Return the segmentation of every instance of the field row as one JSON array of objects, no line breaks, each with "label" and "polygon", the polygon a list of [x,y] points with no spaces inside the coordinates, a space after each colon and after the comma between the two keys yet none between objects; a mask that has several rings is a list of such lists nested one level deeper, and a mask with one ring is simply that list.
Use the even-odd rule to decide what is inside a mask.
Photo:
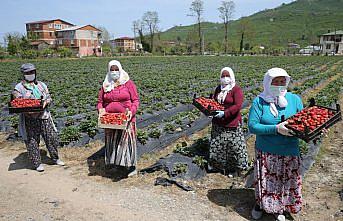
[{"label": "field row", "polygon": [[[220,69],[228,65],[234,69],[237,81],[244,91],[246,100],[249,101],[260,92],[264,73],[271,67],[280,67],[286,69],[292,78],[292,83],[300,82],[292,89],[298,94],[341,71],[341,66],[334,71],[329,69],[341,59],[337,57],[164,57],[142,58],[136,57],[120,59],[124,69],[128,72],[136,84],[140,94],[141,104],[138,114],[138,123],[148,118],[152,122],[157,116],[169,113],[167,117],[160,117],[158,122],[150,124],[138,132],[138,139],[143,144],[152,139],[185,130],[202,115],[196,110],[189,109],[185,111],[177,112],[177,107],[191,103],[194,94],[208,96],[214,89],[218,83]],[[95,109],[98,91],[106,74],[106,69],[109,59],[100,59],[58,60],[45,60],[31,61],[37,66],[38,78],[47,83],[54,101],[51,111],[61,132],[61,141],[65,144],[81,139],[86,135],[90,138],[96,137],[99,133],[96,127],[97,114]],[[22,62],[5,62],[0,64],[0,106],[5,108],[9,99],[9,95],[15,84],[20,81],[21,75],[18,70]],[[7,129],[16,127],[17,121],[17,116],[9,116],[2,110],[1,121],[7,121]]]}]

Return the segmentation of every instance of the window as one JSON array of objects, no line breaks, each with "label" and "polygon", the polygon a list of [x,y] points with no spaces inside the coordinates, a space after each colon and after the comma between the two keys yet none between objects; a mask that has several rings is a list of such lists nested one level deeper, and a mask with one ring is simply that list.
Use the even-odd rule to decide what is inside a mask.
[{"label": "window", "polygon": [[61,29],[61,24],[55,24],[55,29]]},{"label": "window", "polygon": [[39,29],[40,25],[38,24],[36,24],[36,28]]},{"label": "window", "polygon": [[58,43],[60,44],[58,45],[62,45],[63,43],[64,42],[60,39]]},{"label": "window", "polygon": [[330,50],[331,48],[331,44],[327,44],[326,47],[327,50]]},{"label": "window", "polygon": [[49,28],[53,28],[53,23],[49,23]]},{"label": "window", "polygon": [[74,40],[71,40],[70,43],[72,45],[74,45]]},{"label": "window", "polygon": [[49,32],[50,37],[54,36],[52,34],[52,32]]}]

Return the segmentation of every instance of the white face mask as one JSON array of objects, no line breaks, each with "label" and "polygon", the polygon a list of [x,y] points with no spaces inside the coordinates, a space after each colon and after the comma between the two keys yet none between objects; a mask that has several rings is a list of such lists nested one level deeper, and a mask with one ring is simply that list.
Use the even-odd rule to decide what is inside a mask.
[{"label": "white face mask", "polygon": [[227,85],[232,83],[232,81],[230,77],[222,77],[220,80],[222,85]]},{"label": "white face mask", "polygon": [[285,86],[277,86],[271,85],[270,88],[270,92],[271,92],[273,96],[280,96],[281,94],[282,93],[286,91],[287,89],[287,87]]},{"label": "white face mask", "polygon": [[120,76],[120,72],[118,71],[110,71],[110,75],[113,80],[118,80]]},{"label": "white face mask", "polygon": [[28,75],[24,75],[25,80],[29,82],[31,82],[35,80],[36,76],[35,74],[32,74]]}]

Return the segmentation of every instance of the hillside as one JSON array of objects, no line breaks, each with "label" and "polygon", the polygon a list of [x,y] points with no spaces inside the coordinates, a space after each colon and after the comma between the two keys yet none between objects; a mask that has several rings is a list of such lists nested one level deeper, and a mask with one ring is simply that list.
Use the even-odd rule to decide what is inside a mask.
[{"label": "hillside", "polygon": [[[253,46],[260,44],[268,46],[286,46],[288,42],[294,42],[304,46],[313,43],[319,42],[318,35],[331,31],[343,29],[343,0],[299,0],[288,4],[284,4],[274,9],[268,9],[257,13],[231,22],[229,26],[229,40],[234,48],[238,48],[240,39],[240,23],[244,18],[249,24],[248,35],[245,42]],[[161,40],[176,41],[181,39],[181,42],[186,42],[188,35],[196,30],[196,25],[178,26],[161,33]],[[224,38],[224,25],[220,23],[203,22],[202,25],[206,43],[213,42],[222,42]]]}]

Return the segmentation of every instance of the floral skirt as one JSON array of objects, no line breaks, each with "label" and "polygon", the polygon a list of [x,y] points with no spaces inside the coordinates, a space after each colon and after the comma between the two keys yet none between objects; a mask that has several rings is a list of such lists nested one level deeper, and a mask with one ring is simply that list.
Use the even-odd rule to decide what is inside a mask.
[{"label": "floral skirt", "polygon": [[300,172],[300,157],[294,156],[281,156],[263,152],[259,150],[256,150],[256,157],[254,173],[255,183],[255,194],[256,202],[260,207],[262,209],[268,213],[279,214],[283,214],[283,212],[298,213],[302,207],[302,196],[301,192],[302,184],[302,180]]},{"label": "floral skirt", "polygon": [[214,168],[222,170],[225,172],[234,172],[238,170],[243,170],[247,169],[248,165],[248,158],[246,144],[242,127],[240,125],[236,128],[229,128],[221,127],[215,124],[212,124],[211,138],[210,143],[210,163]]},{"label": "floral skirt", "polygon": [[127,130],[123,130],[105,129],[105,147],[106,145],[105,154],[105,165],[114,165],[127,167],[136,166],[137,156],[136,133],[136,127],[135,123],[130,123]]}]

